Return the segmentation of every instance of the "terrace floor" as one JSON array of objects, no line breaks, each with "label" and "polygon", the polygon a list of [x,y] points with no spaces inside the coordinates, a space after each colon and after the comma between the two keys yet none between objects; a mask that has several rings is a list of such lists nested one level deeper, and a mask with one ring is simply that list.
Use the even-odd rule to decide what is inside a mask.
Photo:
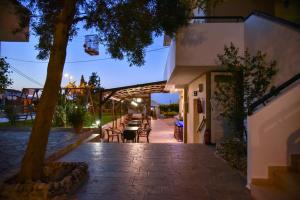
[{"label": "terrace floor", "polygon": [[191,199],[199,199],[204,200],[208,199],[237,200],[243,199],[244,200],[251,199],[250,193],[245,186],[245,179],[236,171],[231,168],[222,160],[216,157],[212,148],[204,145],[196,144],[162,144],[128,143],[123,144],[109,143],[85,143],[80,146],[61,159],[63,161],[86,161],[89,165],[89,177],[87,181],[79,190],[74,199],[86,200],[95,199],[104,199],[108,200],[115,199],[119,200],[134,199],[182,199],[186,200]]},{"label": "terrace floor", "polygon": [[[178,143],[176,139],[174,137],[174,127],[175,119],[173,118],[166,118],[168,119],[163,119],[151,120],[151,125],[152,129],[151,133],[149,137],[150,143]],[[145,141],[145,138],[143,138],[139,140],[141,141]]]}]

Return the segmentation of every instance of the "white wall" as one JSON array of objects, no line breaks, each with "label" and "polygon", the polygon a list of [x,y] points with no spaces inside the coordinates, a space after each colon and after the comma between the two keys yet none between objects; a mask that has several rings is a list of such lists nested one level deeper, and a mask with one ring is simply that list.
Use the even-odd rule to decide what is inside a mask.
[{"label": "white wall", "polygon": [[[188,85],[188,99],[189,111],[187,115],[188,121],[187,134],[187,142],[190,143],[203,143],[204,139],[204,137],[205,126],[201,132],[198,132],[197,129],[204,115],[205,118],[206,116],[206,92],[207,94],[206,87],[206,76],[204,73],[203,75],[192,82]],[[194,99],[197,99],[200,98],[202,102],[202,106],[204,110],[204,113],[199,114],[199,113],[194,111]],[[199,84],[203,84],[203,91],[201,92],[197,92],[197,96],[194,96],[193,92],[195,91],[199,91]],[[198,118],[198,120],[196,119],[194,118]]]},{"label": "white wall", "polygon": [[187,69],[192,66],[197,66],[201,67],[210,66],[217,66],[217,55],[224,51],[224,45],[230,45],[231,41],[233,43],[243,51],[244,49],[244,23],[207,23],[205,24],[191,24],[186,27],[181,29],[176,36],[176,66],[183,66]]},{"label": "white wall", "polygon": [[298,84],[256,112],[248,118],[248,174],[247,172],[248,179],[248,183],[250,186],[252,178],[261,178],[265,179],[268,178],[268,166],[286,166],[290,164],[290,154],[300,154],[300,82]]},{"label": "white wall", "polygon": [[300,73],[300,31],[284,25],[273,22],[257,16],[252,16],[246,20],[245,25],[245,47],[248,48],[251,54],[255,54],[259,50],[267,54],[267,60],[277,60],[277,67],[279,70],[274,80],[274,85],[278,85],[286,81],[297,73]]},{"label": "white wall", "polygon": [[176,42],[173,40],[172,40],[170,45],[167,59],[164,72],[164,79],[169,80],[170,77],[174,69],[175,65],[175,61],[176,47]]},{"label": "white wall", "polygon": [[164,77],[168,80],[168,84],[172,84],[176,86],[181,86],[187,84],[201,74],[213,70],[218,70],[219,68],[217,60],[217,55],[223,53],[224,49],[224,45],[230,45],[231,42],[235,44],[243,53],[244,47],[244,23],[208,23],[206,24],[191,24],[179,30],[176,36],[176,40],[171,42],[169,53],[166,64],[164,73]]}]

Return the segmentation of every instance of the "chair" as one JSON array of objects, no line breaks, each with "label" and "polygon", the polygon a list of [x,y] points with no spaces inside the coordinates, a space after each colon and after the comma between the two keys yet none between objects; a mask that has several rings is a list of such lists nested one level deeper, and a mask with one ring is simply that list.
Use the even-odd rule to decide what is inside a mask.
[{"label": "chair", "polygon": [[109,139],[112,138],[111,142],[112,141],[113,143],[114,137],[117,137],[118,144],[120,139],[119,136],[122,134],[120,132],[115,130],[112,128],[107,128],[109,129],[105,129],[107,134],[108,140],[109,143]]},{"label": "chair", "polygon": [[149,123],[145,123],[142,125],[142,129],[145,130],[149,128],[150,128],[150,124]]},{"label": "chair", "polygon": [[149,136],[152,129],[150,128],[145,128],[147,129],[142,129],[138,134],[137,142],[139,142],[139,138],[142,137],[146,137],[147,139],[147,143],[149,143]]}]

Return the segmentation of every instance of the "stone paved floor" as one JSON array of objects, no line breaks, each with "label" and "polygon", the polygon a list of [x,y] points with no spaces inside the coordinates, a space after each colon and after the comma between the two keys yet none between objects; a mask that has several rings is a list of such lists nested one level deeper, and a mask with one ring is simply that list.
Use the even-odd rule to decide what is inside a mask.
[{"label": "stone paved floor", "polygon": [[86,161],[89,165],[89,172],[90,176],[86,183],[80,188],[74,199],[86,200],[95,199],[115,200],[140,199],[160,199],[158,200],[171,199],[193,200],[195,199],[208,200],[218,199],[227,200],[244,200],[251,199],[249,191],[245,187],[245,181],[236,171],[231,168],[223,161],[215,156],[212,148],[198,144],[138,144],[92,143],[87,143],[82,145],[61,159],[64,161]]},{"label": "stone paved floor", "polygon": [[[0,134],[0,183],[7,177],[13,169],[14,172],[16,168],[20,166],[20,163],[26,149],[28,140],[30,135],[30,131],[1,131]],[[74,142],[78,139],[79,135],[70,132],[63,131],[51,132],[49,138],[47,149],[47,156],[53,153],[57,150],[70,144]]]},{"label": "stone paved floor", "polygon": [[[174,118],[171,118],[167,119],[163,119],[151,120],[151,124],[152,130],[149,139],[151,144],[152,143],[178,143],[176,139],[174,137],[174,126],[175,120]],[[144,137],[143,139],[145,140]],[[141,141],[143,141],[142,139]]]}]

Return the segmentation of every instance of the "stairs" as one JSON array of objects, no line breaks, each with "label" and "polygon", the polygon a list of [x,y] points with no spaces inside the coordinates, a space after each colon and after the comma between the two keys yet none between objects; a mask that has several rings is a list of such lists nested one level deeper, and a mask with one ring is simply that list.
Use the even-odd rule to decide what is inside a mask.
[{"label": "stairs", "polygon": [[259,200],[300,200],[300,155],[292,155],[291,166],[287,167],[269,167],[269,179],[261,181],[255,181],[251,186],[251,194],[254,199]]}]

